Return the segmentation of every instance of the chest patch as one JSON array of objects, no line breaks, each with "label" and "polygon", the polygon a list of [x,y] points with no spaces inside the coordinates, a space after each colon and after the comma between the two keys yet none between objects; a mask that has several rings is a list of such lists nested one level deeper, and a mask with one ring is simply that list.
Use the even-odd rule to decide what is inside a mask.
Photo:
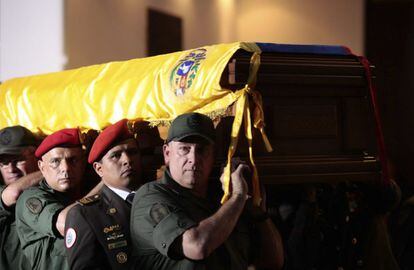
[{"label": "chest patch", "polygon": [[121,264],[123,264],[127,262],[127,254],[124,252],[119,252],[116,256],[117,262]]},{"label": "chest patch", "polygon": [[42,211],[43,207],[41,202],[38,198],[32,197],[26,201],[26,206],[29,210],[30,212],[34,214],[38,214]]},{"label": "chest patch", "polygon": [[170,212],[168,208],[168,207],[163,204],[159,203],[155,203],[151,208],[150,212],[150,216],[153,221],[157,224],[167,216],[168,216]]}]

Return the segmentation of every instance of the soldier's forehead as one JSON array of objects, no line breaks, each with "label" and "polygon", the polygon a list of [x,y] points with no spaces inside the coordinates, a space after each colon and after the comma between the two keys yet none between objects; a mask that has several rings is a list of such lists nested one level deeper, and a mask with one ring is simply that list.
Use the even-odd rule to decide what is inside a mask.
[{"label": "soldier's forehead", "polygon": [[66,158],[81,155],[83,152],[83,150],[79,147],[55,147],[42,156],[46,158]]}]

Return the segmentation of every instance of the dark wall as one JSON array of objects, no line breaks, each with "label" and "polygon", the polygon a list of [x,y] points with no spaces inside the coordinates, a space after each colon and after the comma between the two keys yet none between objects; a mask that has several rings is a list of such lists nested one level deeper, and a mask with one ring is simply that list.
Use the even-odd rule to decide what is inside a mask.
[{"label": "dark wall", "polygon": [[389,156],[395,167],[399,180],[407,184],[407,190],[414,186],[414,60],[414,3],[410,1],[386,1],[372,0],[366,2],[366,54],[371,63],[376,66],[376,82],[386,144]]}]

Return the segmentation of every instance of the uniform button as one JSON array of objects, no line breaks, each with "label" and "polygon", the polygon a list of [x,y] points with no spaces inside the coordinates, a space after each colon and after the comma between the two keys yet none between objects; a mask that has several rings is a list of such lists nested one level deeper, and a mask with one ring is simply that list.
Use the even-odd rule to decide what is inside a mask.
[{"label": "uniform button", "polygon": [[350,218],[349,216],[346,216],[345,219],[346,222],[349,222]]},{"label": "uniform button", "polygon": [[162,247],[165,248],[166,248],[166,243],[162,243]]},{"label": "uniform button", "polygon": [[352,244],[355,245],[356,245],[358,241],[356,240],[358,239],[354,237],[352,240]]},{"label": "uniform button", "polygon": [[358,261],[357,259],[357,265],[358,267],[362,267],[364,264],[363,260],[359,259]]},{"label": "uniform button", "polygon": [[336,250],[339,251],[341,250],[341,247],[340,246],[336,246]]}]

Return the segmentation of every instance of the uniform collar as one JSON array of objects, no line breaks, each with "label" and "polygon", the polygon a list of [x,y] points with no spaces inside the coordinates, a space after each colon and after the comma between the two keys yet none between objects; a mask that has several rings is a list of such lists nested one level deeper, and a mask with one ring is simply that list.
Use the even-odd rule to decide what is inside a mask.
[{"label": "uniform collar", "polygon": [[163,176],[160,180],[160,183],[167,185],[170,188],[177,193],[183,195],[188,193],[193,194],[190,189],[184,187],[179,184],[173,179],[169,170],[169,168],[166,168],[164,172]]},{"label": "uniform collar", "polygon": [[42,179],[39,184],[40,187],[47,190],[48,191],[54,193],[58,192],[56,191],[50,187],[45,178],[42,178]]},{"label": "uniform collar", "polygon": [[57,191],[50,187],[45,178],[44,178],[40,181],[39,186],[40,188],[47,191],[48,192],[56,195],[64,204],[68,204],[70,200],[70,198],[69,193],[66,193]]},{"label": "uniform collar", "polygon": [[[198,203],[203,205],[209,209],[211,209],[211,207],[217,207],[217,203],[214,197],[215,196],[210,196],[213,194],[207,194],[208,197],[206,198],[201,197],[194,194],[190,189],[183,187],[176,182],[172,177],[168,167],[164,172],[163,177],[158,181],[162,184],[166,185],[174,192],[178,195],[190,198],[194,201],[198,202]],[[208,193],[211,192],[209,189]]]},{"label": "uniform collar", "polygon": [[132,192],[129,190],[128,191],[126,190],[120,189],[113,187],[109,185],[105,185],[110,189],[116,194],[124,200],[126,200],[127,196]]}]

